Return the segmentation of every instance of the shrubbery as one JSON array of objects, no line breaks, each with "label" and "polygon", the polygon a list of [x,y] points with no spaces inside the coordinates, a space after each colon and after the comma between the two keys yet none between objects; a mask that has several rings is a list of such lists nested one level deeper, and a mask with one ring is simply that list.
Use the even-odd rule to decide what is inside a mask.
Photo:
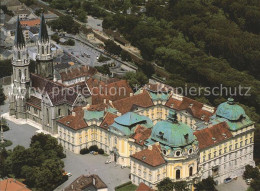
[{"label": "shrubbery", "polygon": [[93,151],[98,152],[98,146],[97,145],[93,145],[89,147],[89,151]]},{"label": "shrubbery", "polygon": [[91,151],[98,152],[98,154],[104,154],[105,153],[103,149],[102,148],[98,148],[98,146],[97,145],[93,145],[88,148],[87,147],[80,150],[80,154],[82,154],[82,155],[90,153]]},{"label": "shrubbery", "polygon": [[80,150],[80,154],[85,155],[83,154],[88,154],[90,152],[88,148],[84,148]]},{"label": "shrubbery", "polygon": [[98,148],[98,153],[100,154],[104,154],[104,150],[100,148],[99,150]]}]

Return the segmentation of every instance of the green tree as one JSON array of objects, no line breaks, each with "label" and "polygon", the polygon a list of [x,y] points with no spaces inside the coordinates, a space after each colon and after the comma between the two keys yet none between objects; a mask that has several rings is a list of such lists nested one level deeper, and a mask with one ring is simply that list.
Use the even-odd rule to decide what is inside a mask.
[{"label": "green tree", "polygon": [[197,191],[217,191],[217,189],[215,187],[216,183],[212,177],[207,177],[209,178],[204,179],[200,182],[194,185]]},{"label": "green tree", "polygon": [[5,96],[2,85],[0,83],[0,105],[3,105],[5,100]]},{"label": "green tree", "polygon": [[105,50],[106,50],[110,53],[116,55],[120,55],[120,54],[122,50],[122,48],[113,41],[112,40],[109,40],[105,41]]},{"label": "green tree", "polygon": [[131,87],[135,89],[137,87],[143,86],[144,84],[148,83],[148,79],[144,73],[140,71],[135,72],[137,73],[133,72],[127,72],[124,77],[124,79],[126,79]]},{"label": "green tree", "polygon": [[255,179],[260,178],[260,173],[257,167],[254,168],[254,167],[250,165],[246,165],[245,168],[245,170],[243,176],[244,179],[251,179],[249,178]]},{"label": "green tree", "polygon": [[157,184],[158,191],[166,191],[173,190],[174,186],[173,182],[167,177],[168,178],[163,179],[162,181]]},{"label": "green tree", "polygon": [[173,185],[174,189],[176,190],[174,191],[189,191],[188,187],[187,189],[188,186],[186,181],[177,181],[179,182],[174,182]]},{"label": "green tree", "polygon": [[260,179],[258,178],[256,179],[255,179],[251,182],[250,186],[255,190],[253,191],[257,191],[260,190]]}]

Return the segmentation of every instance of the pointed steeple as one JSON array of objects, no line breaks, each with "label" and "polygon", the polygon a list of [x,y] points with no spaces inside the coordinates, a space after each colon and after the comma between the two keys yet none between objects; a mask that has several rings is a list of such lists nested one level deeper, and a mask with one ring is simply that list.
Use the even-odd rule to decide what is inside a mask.
[{"label": "pointed steeple", "polygon": [[20,23],[20,20],[18,15],[17,19],[16,30],[15,36],[15,40],[14,43],[17,48],[19,48],[17,47],[21,48],[25,46],[25,42],[22,30]]},{"label": "pointed steeple", "polygon": [[41,14],[41,20],[39,34],[39,41],[44,42],[49,41],[49,39],[46,25],[45,21],[44,16],[45,15]]}]

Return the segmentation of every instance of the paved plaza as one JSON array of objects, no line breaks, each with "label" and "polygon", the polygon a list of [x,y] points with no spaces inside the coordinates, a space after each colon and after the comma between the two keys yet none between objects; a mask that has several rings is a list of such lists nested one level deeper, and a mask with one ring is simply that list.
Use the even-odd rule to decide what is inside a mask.
[{"label": "paved plaza", "polygon": [[[64,160],[65,168],[66,171],[72,174],[68,181],[67,181],[55,190],[60,191],[66,187],[78,177],[83,174],[85,175],[92,174],[96,174],[100,176],[103,181],[107,184],[109,191],[114,190],[114,187],[129,181],[129,177],[130,169],[128,168],[121,169],[121,166],[115,166],[115,163],[105,164],[105,161],[109,158],[106,156],[86,154],[88,155],[81,155],[75,154],[67,150],[65,151],[67,156]],[[11,121],[7,119],[7,123],[9,124],[10,130],[4,133],[4,138],[12,141],[14,143],[6,149],[13,149],[16,145],[21,145],[27,148],[29,147],[31,138],[38,129],[30,125],[21,123],[17,120],[13,120]],[[7,112],[8,107],[9,106],[5,105],[1,107],[2,114]]]}]

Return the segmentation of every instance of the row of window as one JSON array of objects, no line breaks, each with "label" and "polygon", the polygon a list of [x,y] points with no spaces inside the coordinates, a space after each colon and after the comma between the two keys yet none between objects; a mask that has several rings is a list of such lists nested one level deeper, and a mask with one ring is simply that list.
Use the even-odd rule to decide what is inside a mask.
[{"label": "row of window", "polygon": [[[227,153],[227,148],[225,145],[224,149],[224,153],[222,149],[219,149],[218,153],[217,151],[214,151],[213,153],[209,153],[208,156],[208,160],[209,160],[216,157],[221,155]],[[243,144],[243,141],[240,141],[239,145],[238,143],[236,143],[234,148],[235,150],[244,146],[247,145],[249,140],[247,138],[244,142]],[[233,148],[231,144],[229,147],[229,152],[233,150]],[[203,162],[207,161],[206,160],[206,156],[204,153],[203,158]],[[253,138],[251,136],[250,141],[251,144],[253,142]]]}]

